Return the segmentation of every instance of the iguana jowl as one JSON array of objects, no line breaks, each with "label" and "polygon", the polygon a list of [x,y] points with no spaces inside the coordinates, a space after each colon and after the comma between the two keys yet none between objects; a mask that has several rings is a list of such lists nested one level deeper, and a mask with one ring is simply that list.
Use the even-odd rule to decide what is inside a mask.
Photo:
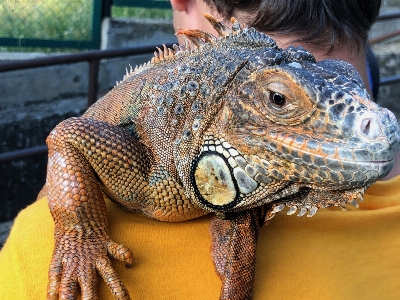
[{"label": "iguana jowl", "polygon": [[302,48],[279,49],[272,39],[252,28],[242,27],[232,18],[232,30],[208,15],[204,15],[219,33],[219,38],[198,30],[181,30],[195,45],[177,46],[157,52],[151,62],[128,72],[123,81],[90,108],[82,117],[69,119],[59,124],[48,136],[49,154],[47,184],[49,206],[55,222],[55,246],[49,273],[48,299],[75,298],[80,287],[83,299],[97,299],[96,270],[100,273],[117,299],[129,299],[129,295],[112,266],[109,256],[132,264],[132,252],[126,247],[115,243],[108,234],[106,209],[103,193],[128,210],[139,212],[158,220],[176,222],[192,219],[212,212],[216,214],[211,224],[212,255],[216,270],[222,281],[221,299],[251,299],[255,268],[255,250],[260,226],[286,206],[290,207],[288,214],[313,216],[320,207],[358,205],[366,188],[389,172],[399,145],[399,129],[393,114],[370,101],[360,77],[352,66],[342,61],[329,60],[317,62],[311,54]]}]

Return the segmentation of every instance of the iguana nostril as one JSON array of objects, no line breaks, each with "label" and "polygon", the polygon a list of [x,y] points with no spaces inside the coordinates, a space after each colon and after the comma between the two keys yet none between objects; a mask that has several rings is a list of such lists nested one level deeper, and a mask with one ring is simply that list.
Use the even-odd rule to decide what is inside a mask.
[{"label": "iguana nostril", "polygon": [[361,131],[363,134],[368,136],[370,131],[371,123],[372,120],[368,118],[369,119],[366,119],[362,120],[361,125]]},{"label": "iguana nostril", "polygon": [[361,134],[370,139],[374,139],[378,137],[380,133],[379,128],[378,116],[375,113],[369,112],[362,115],[359,122],[359,125],[358,130],[359,128]]}]

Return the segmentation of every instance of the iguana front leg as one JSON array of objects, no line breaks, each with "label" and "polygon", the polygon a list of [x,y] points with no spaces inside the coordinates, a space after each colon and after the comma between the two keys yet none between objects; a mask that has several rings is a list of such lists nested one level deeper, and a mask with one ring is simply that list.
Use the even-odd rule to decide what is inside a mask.
[{"label": "iguana front leg", "polygon": [[213,218],[210,229],[212,237],[212,243],[211,252],[215,268],[218,275],[222,281],[220,300],[243,300],[252,299],[255,273],[256,247],[260,228],[263,223],[265,214],[264,207],[258,207],[253,209],[235,214],[225,219],[217,217]]},{"label": "iguana front leg", "polygon": [[[144,171],[147,163],[147,159],[139,143],[132,138],[121,129],[104,122],[83,118],[73,118],[63,122],[52,131],[47,141],[49,148],[49,157],[47,177],[48,199],[49,205],[55,224],[55,246],[49,272],[48,299],[75,299],[80,286],[82,299],[98,299],[97,292],[97,270],[108,285],[116,299],[130,299],[129,294],[114,270],[108,255],[125,262],[129,267],[132,263],[133,255],[127,247],[117,244],[110,238],[107,227],[107,218],[106,207],[103,197],[102,190],[116,191],[113,196],[122,201],[136,203],[145,189],[146,183]],[[118,185],[126,185],[125,189],[120,189]]]}]

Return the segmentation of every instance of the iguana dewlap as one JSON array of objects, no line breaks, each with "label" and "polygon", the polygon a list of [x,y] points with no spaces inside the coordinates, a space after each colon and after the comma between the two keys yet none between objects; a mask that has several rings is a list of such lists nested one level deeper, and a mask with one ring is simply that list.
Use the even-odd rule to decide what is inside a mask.
[{"label": "iguana dewlap", "polygon": [[109,256],[131,265],[133,255],[127,247],[115,243],[108,234],[106,207],[103,198],[103,193],[126,209],[144,214],[157,220],[177,222],[192,219],[211,212],[217,214],[211,223],[212,255],[216,270],[222,281],[221,299],[251,299],[255,268],[255,250],[260,226],[286,206],[290,207],[288,214],[313,216],[320,207],[358,205],[366,188],[389,172],[399,147],[399,128],[393,114],[370,101],[361,79],[353,67],[342,61],[329,60],[317,62],[311,54],[302,48],[279,49],[272,39],[252,28],[242,27],[233,18],[231,30],[209,15],[205,15],[219,34],[218,38],[200,30],[179,30],[195,44],[159,50],[151,62],[128,72],[123,81],[91,107],[82,117],[69,119],[59,124],[48,136],[49,155],[47,181],[49,207],[55,222],[55,246],[49,273],[48,299],[75,299],[80,289],[83,299],[97,299],[97,271],[109,286],[116,299],[129,299],[129,295],[112,266]]}]

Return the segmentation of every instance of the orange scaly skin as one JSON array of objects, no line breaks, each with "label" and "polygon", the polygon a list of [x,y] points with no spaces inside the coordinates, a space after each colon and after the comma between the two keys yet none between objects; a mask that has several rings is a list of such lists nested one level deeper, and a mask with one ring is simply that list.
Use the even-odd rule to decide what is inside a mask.
[{"label": "orange scaly skin", "polygon": [[104,194],[127,210],[140,213],[161,221],[178,222],[196,218],[211,212],[216,214],[211,224],[212,256],[217,273],[222,281],[221,299],[251,299],[254,281],[256,246],[260,227],[286,206],[290,207],[288,214],[314,215],[320,207],[357,205],[367,187],[390,171],[399,146],[399,129],[393,114],[371,102],[355,69],[346,63],[337,60],[316,62],[314,57],[302,48],[279,49],[273,40],[252,28],[242,28],[233,18],[231,30],[209,15],[204,15],[219,33],[219,39],[199,30],[178,30],[194,43],[157,51],[151,62],[129,72],[113,90],[88,109],[82,117],[69,119],[59,124],[48,136],[49,157],[46,187],[50,211],[55,221],[55,245],[49,272],[48,299],[76,299],[79,289],[83,299],[97,299],[97,271],[108,285],[115,299],[130,299],[129,293],[112,267],[110,257],[123,261],[129,267],[133,262],[133,254],[128,248],[113,241],[108,232]]}]

